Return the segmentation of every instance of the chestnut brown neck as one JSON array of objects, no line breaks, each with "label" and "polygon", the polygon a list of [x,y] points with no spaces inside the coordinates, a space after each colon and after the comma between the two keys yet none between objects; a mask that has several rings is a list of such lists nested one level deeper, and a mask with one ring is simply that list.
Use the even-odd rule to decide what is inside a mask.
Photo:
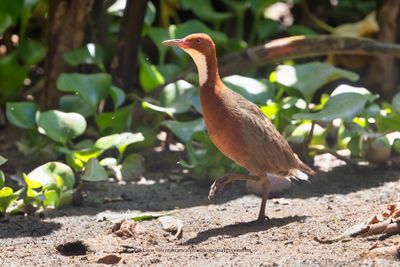
[{"label": "chestnut brown neck", "polygon": [[203,85],[201,86],[201,90],[212,91],[218,89],[218,84],[220,83],[220,79],[218,70],[217,59],[214,51],[214,53],[215,54],[206,56],[207,74],[207,79]]}]

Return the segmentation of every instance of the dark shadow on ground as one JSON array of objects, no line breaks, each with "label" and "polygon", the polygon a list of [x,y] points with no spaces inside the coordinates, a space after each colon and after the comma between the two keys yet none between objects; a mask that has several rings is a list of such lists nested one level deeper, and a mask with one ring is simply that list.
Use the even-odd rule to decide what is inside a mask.
[{"label": "dark shadow on ground", "polygon": [[301,222],[305,220],[306,216],[289,216],[291,217],[277,218],[273,218],[263,223],[258,223],[254,221],[234,224],[228,225],[221,227],[209,229],[198,233],[197,236],[184,242],[182,245],[186,245],[199,244],[213,237],[220,236],[229,236],[229,238],[237,237],[238,236],[249,233],[256,232],[266,231],[272,228],[279,227],[295,222]]},{"label": "dark shadow on ground", "polygon": [[[223,192],[219,193],[211,203],[207,198],[209,187],[213,182],[205,183],[200,183],[193,180],[187,180],[181,183],[169,182],[171,181],[161,182],[157,180],[152,184],[148,185],[140,184],[130,184],[122,185],[108,182],[97,188],[91,191],[87,191],[87,198],[81,207],[72,207],[46,212],[46,216],[52,217],[76,215],[87,215],[96,214],[105,210],[120,211],[132,210],[153,211],[158,211],[188,208],[202,205],[223,203],[240,197],[246,194],[245,183],[241,182],[237,182],[225,187]],[[315,197],[332,194],[346,194],[369,188],[379,187],[386,182],[399,180],[400,176],[400,170],[396,169],[387,169],[367,167],[363,167],[357,172],[352,171],[350,167],[343,166],[336,168],[329,172],[318,172],[315,176],[310,178],[310,183],[301,181],[296,183],[288,191],[269,197],[301,198],[305,199]],[[149,174],[145,177],[151,179],[153,175]]]},{"label": "dark shadow on ground", "polygon": [[317,197],[332,194],[346,194],[365,189],[378,187],[387,182],[396,181],[400,179],[400,169],[384,167],[368,166],[363,166],[355,170],[348,166],[335,167],[332,171],[326,172],[319,172],[314,176],[310,178],[310,183],[304,182],[298,182],[289,190],[282,195],[287,198],[304,198]]},{"label": "dark shadow on ground", "polygon": [[44,221],[39,218],[32,216],[12,216],[14,217],[4,218],[0,221],[0,239],[8,238],[27,237],[39,237],[48,235],[57,230],[61,228],[61,223],[48,222]]}]

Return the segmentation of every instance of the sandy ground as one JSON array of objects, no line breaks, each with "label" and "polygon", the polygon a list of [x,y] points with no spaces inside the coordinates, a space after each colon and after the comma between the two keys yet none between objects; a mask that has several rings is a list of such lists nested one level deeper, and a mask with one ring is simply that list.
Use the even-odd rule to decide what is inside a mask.
[{"label": "sandy ground", "polygon": [[[267,202],[267,214],[271,220],[261,224],[250,222],[257,218],[260,201],[258,196],[246,195],[244,183],[240,183],[230,186],[212,202],[207,201],[208,187],[187,179],[180,183],[158,178],[168,175],[160,173],[146,173],[147,179],[157,178],[153,183],[120,185],[116,183],[106,183],[97,190],[90,192],[83,206],[47,211],[41,216],[17,216],[4,219],[0,222],[0,266],[102,266],[97,261],[107,255],[112,259],[119,261],[118,265],[191,266],[386,266],[400,266],[400,260],[389,256],[371,256],[370,251],[373,247],[388,246],[400,243],[399,235],[382,240],[375,237],[348,239],[330,244],[322,244],[314,240],[315,237],[332,237],[340,234],[353,225],[364,221],[383,210],[390,203],[399,201],[400,183],[400,170],[365,166],[357,172],[346,166],[337,167],[338,162],[329,157],[320,157],[317,162],[321,170],[311,179],[311,183],[299,182],[286,192],[275,196]],[[174,215],[183,222],[183,234],[181,240],[167,241],[171,234],[163,230],[158,220],[138,222],[133,228],[134,237],[122,238],[111,234],[113,223],[107,220],[98,221],[96,214],[107,210],[124,213],[129,210],[150,211],[178,211]],[[64,256],[56,249],[60,245],[68,246],[68,242],[79,242],[71,250],[80,255]]]}]

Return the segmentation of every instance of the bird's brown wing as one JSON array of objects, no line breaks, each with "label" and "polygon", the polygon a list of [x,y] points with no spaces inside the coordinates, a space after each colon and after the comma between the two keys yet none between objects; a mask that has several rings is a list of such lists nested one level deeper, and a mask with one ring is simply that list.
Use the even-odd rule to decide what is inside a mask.
[{"label": "bird's brown wing", "polygon": [[270,121],[256,105],[244,99],[238,98],[239,102],[241,130],[242,130],[247,149],[249,166],[245,166],[253,173],[260,174],[268,172],[283,176],[291,175],[293,170],[298,168],[298,161],[288,143],[276,129]]}]

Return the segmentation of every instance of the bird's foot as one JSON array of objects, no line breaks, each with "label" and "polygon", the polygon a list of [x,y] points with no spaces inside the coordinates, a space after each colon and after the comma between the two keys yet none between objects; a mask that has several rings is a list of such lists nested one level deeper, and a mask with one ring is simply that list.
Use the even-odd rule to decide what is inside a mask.
[{"label": "bird's foot", "polygon": [[214,181],[215,182],[211,185],[210,190],[208,195],[208,199],[211,200],[215,195],[218,191],[222,191],[226,184],[230,183],[231,181],[227,176],[223,176]]},{"label": "bird's foot", "polygon": [[257,224],[262,224],[266,222],[269,222],[270,221],[269,217],[264,214],[260,214],[257,219],[257,220],[254,221],[256,225]]}]

